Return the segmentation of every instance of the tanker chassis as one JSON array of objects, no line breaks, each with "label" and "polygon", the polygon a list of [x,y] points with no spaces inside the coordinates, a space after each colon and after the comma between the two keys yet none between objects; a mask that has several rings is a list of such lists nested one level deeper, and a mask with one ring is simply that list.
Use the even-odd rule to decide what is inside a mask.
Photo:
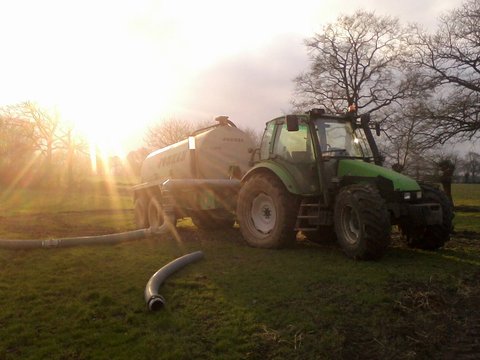
[{"label": "tanker chassis", "polygon": [[397,225],[409,247],[431,250],[440,248],[449,240],[452,227],[453,207],[446,195],[434,186],[419,183],[413,179],[381,166],[381,158],[371,131],[369,113],[358,117],[354,110],[342,115],[329,115],[322,109],[313,109],[302,115],[287,115],[267,122],[260,148],[254,150],[250,139],[225,117],[218,117],[219,124],[196,132],[188,139],[150,154],[142,166],[142,183],[134,188],[135,215],[138,228],[159,226],[163,221],[163,214],[169,214],[175,224],[176,219],[189,216],[198,227],[232,226],[237,221],[245,241],[253,247],[276,248],[288,246],[294,242],[299,231],[304,232],[311,241],[337,241],[347,256],[357,259],[379,259],[389,246],[392,225]]}]

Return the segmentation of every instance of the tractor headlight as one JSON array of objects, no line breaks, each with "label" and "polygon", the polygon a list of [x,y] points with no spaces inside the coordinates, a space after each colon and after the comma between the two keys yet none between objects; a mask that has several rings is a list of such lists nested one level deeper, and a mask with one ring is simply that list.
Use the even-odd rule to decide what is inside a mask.
[{"label": "tractor headlight", "polygon": [[422,192],[420,191],[419,190],[416,194],[416,198],[419,199],[423,198],[422,197]]},{"label": "tractor headlight", "polygon": [[410,192],[406,192],[403,194],[404,200],[410,200],[411,198],[411,194]]}]

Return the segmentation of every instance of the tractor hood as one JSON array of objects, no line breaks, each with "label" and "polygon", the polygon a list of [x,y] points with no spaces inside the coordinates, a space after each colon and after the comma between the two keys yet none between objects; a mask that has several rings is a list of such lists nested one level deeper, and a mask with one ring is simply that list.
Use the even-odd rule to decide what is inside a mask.
[{"label": "tractor hood", "polygon": [[338,170],[338,177],[347,176],[370,177],[374,178],[378,176],[381,176],[390,180],[393,182],[394,190],[399,191],[420,191],[421,189],[418,183],[413,179],[389,169],[359,160],[343,159],[339,161]]}]

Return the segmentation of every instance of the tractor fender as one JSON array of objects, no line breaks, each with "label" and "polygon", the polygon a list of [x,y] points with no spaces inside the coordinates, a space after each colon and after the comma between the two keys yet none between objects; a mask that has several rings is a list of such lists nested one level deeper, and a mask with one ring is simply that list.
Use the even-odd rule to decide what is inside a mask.
[{"label": "tractor fender", "polygon": [[285,168],[278,164],[274,162],[267,160],[257,164],[247,171],[247,173],[242,177],[241,184],[245,183],[251,176],[260,172],[267,172],[272,173],[279,178],[289,192],[295,194],[299,194],[301,193],[298,185],[293,177]]}]

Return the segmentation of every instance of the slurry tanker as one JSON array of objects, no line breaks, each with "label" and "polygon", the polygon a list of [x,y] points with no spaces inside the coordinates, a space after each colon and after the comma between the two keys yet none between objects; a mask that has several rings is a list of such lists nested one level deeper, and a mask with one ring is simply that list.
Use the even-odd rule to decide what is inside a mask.
[{"label": "slurry tanker", "polygon": [[[294,242],[300,230],[312,241],[336,240],[348,257],[359,259],[379,259],[389,246],[392,225],[398,225],[409,247],[433,250],[442,247],[450,237],[453,214],[452,205],[446,195],[434,186],[419,183],[413,179],[381,166],[382,161],[372,133],[369,113],[359,116],[353,111],[338,115],[327,114],[323,109],[313,109],[303,115],[285,115],[267,122],[260,147],[256,148],[247,134],[240,130],[225,116],[216,117],[216,124],[197,131],[184,140],[153,152],[146,157],[141,169],[141,183],[134,187],[135,218],[138,228],[157,227],[164,224],[166,215],[174,226],[179,218],[190,217],[195,225],[201,228],[214,228],[231,227],[237,221],[245,241],[251,246],[266,248],[282,248]],[[372,127],[379,133],[378,124]]]}]

